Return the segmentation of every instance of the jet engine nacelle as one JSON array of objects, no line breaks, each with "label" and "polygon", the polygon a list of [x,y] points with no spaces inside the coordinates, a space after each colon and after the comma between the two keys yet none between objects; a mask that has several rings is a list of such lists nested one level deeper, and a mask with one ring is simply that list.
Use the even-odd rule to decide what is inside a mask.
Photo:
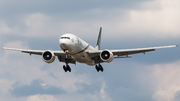
[{"label": "jet engine nacelle", "polygon": [[55,58],[55,56],[53,52],[49,51],[45,51],[42,55],[43,59],[43,61],[47,63],[51,63],[54,62]]},{"label": "jet engine nacelle", "polygon": [[100,53],[100,57],[102,61],[110,63],[108,62],[111,62],[114,58],[114,57],[113,53],[109,50],[105,50]]}]

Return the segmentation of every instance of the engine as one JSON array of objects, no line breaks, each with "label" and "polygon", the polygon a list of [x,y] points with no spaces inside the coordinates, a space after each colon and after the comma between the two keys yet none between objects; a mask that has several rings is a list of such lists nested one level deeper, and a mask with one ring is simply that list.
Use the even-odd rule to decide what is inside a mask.
[{"label": "engine", "polygon": [[51,63],[54,62],[55,58],[55,56],[53,52],[49,51],[45,51],[42,55],[43,59],[43,61],[47,63]]},{"label": "engine", "polygon": [[108,50],[105,50],[100,53],[100,57],[102,61],[110,63],[108,62],[111,62],[114,58],[114,56],[112,52]]}]

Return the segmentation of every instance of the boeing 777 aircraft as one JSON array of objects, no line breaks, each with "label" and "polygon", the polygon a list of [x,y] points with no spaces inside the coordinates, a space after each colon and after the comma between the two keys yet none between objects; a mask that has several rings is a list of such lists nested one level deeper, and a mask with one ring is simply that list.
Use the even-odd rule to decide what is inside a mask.
[{"label": "boeing 777 aircraft", "polygon": [[76,64],[76,62],[82,63],[86,63],[87,65],[94,66],[94,64],[97,71],[97,72],[102,71],[103,73],[103,68],[101,64],[101,63],[105,62],[110,63],[115,58],[126,58],[130,57],[131,54],[143,53],[151,51],[155,51],[155,49],[166,48],[177,47],[177,45],[164,46],[156,47],[143,48],[129,49],[108,50],[107,49],[103,50],[100,50],[101,36],[102,28],[100,28],[99,34],[96,46],[95,48],[90,45],[78,37],[72,34],[67,33],[67,34],[62,35],[59,40],[59,42],[60,48],[64,51],[60,51],[42,50],[35,50],[23,49],[11,48],[3,47],[3,49],[11,50],[20,51],[24,53],[34,54],[37,55],[41,55],[45,63],[50,63],[54,62],[56,56],[57,56],[59,61],[61,62],[65,62],[65,65],[63,65],[63,68],[66,73],[68,71],[71,72],[71,69],[69,65],[68,65],[69,63]]}]

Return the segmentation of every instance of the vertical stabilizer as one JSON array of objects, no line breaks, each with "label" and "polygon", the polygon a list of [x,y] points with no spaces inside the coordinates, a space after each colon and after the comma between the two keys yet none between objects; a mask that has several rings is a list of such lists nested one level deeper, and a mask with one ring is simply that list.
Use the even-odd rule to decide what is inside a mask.
[{"label": "vertical stabilizer", "polygon": [[100,27],[99,35],[97,41],[96,47],[94,47],[98,50],[100,50],[101,39],[102,27]]}]

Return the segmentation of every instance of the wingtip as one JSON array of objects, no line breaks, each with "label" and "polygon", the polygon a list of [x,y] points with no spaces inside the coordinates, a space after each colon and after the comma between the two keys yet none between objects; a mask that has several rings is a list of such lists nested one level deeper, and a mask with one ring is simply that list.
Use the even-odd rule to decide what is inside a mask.
[{"label": "wingtip", "polygon": [[6,47],[2,47],[3,50],[8,50],[8,48]]}]

